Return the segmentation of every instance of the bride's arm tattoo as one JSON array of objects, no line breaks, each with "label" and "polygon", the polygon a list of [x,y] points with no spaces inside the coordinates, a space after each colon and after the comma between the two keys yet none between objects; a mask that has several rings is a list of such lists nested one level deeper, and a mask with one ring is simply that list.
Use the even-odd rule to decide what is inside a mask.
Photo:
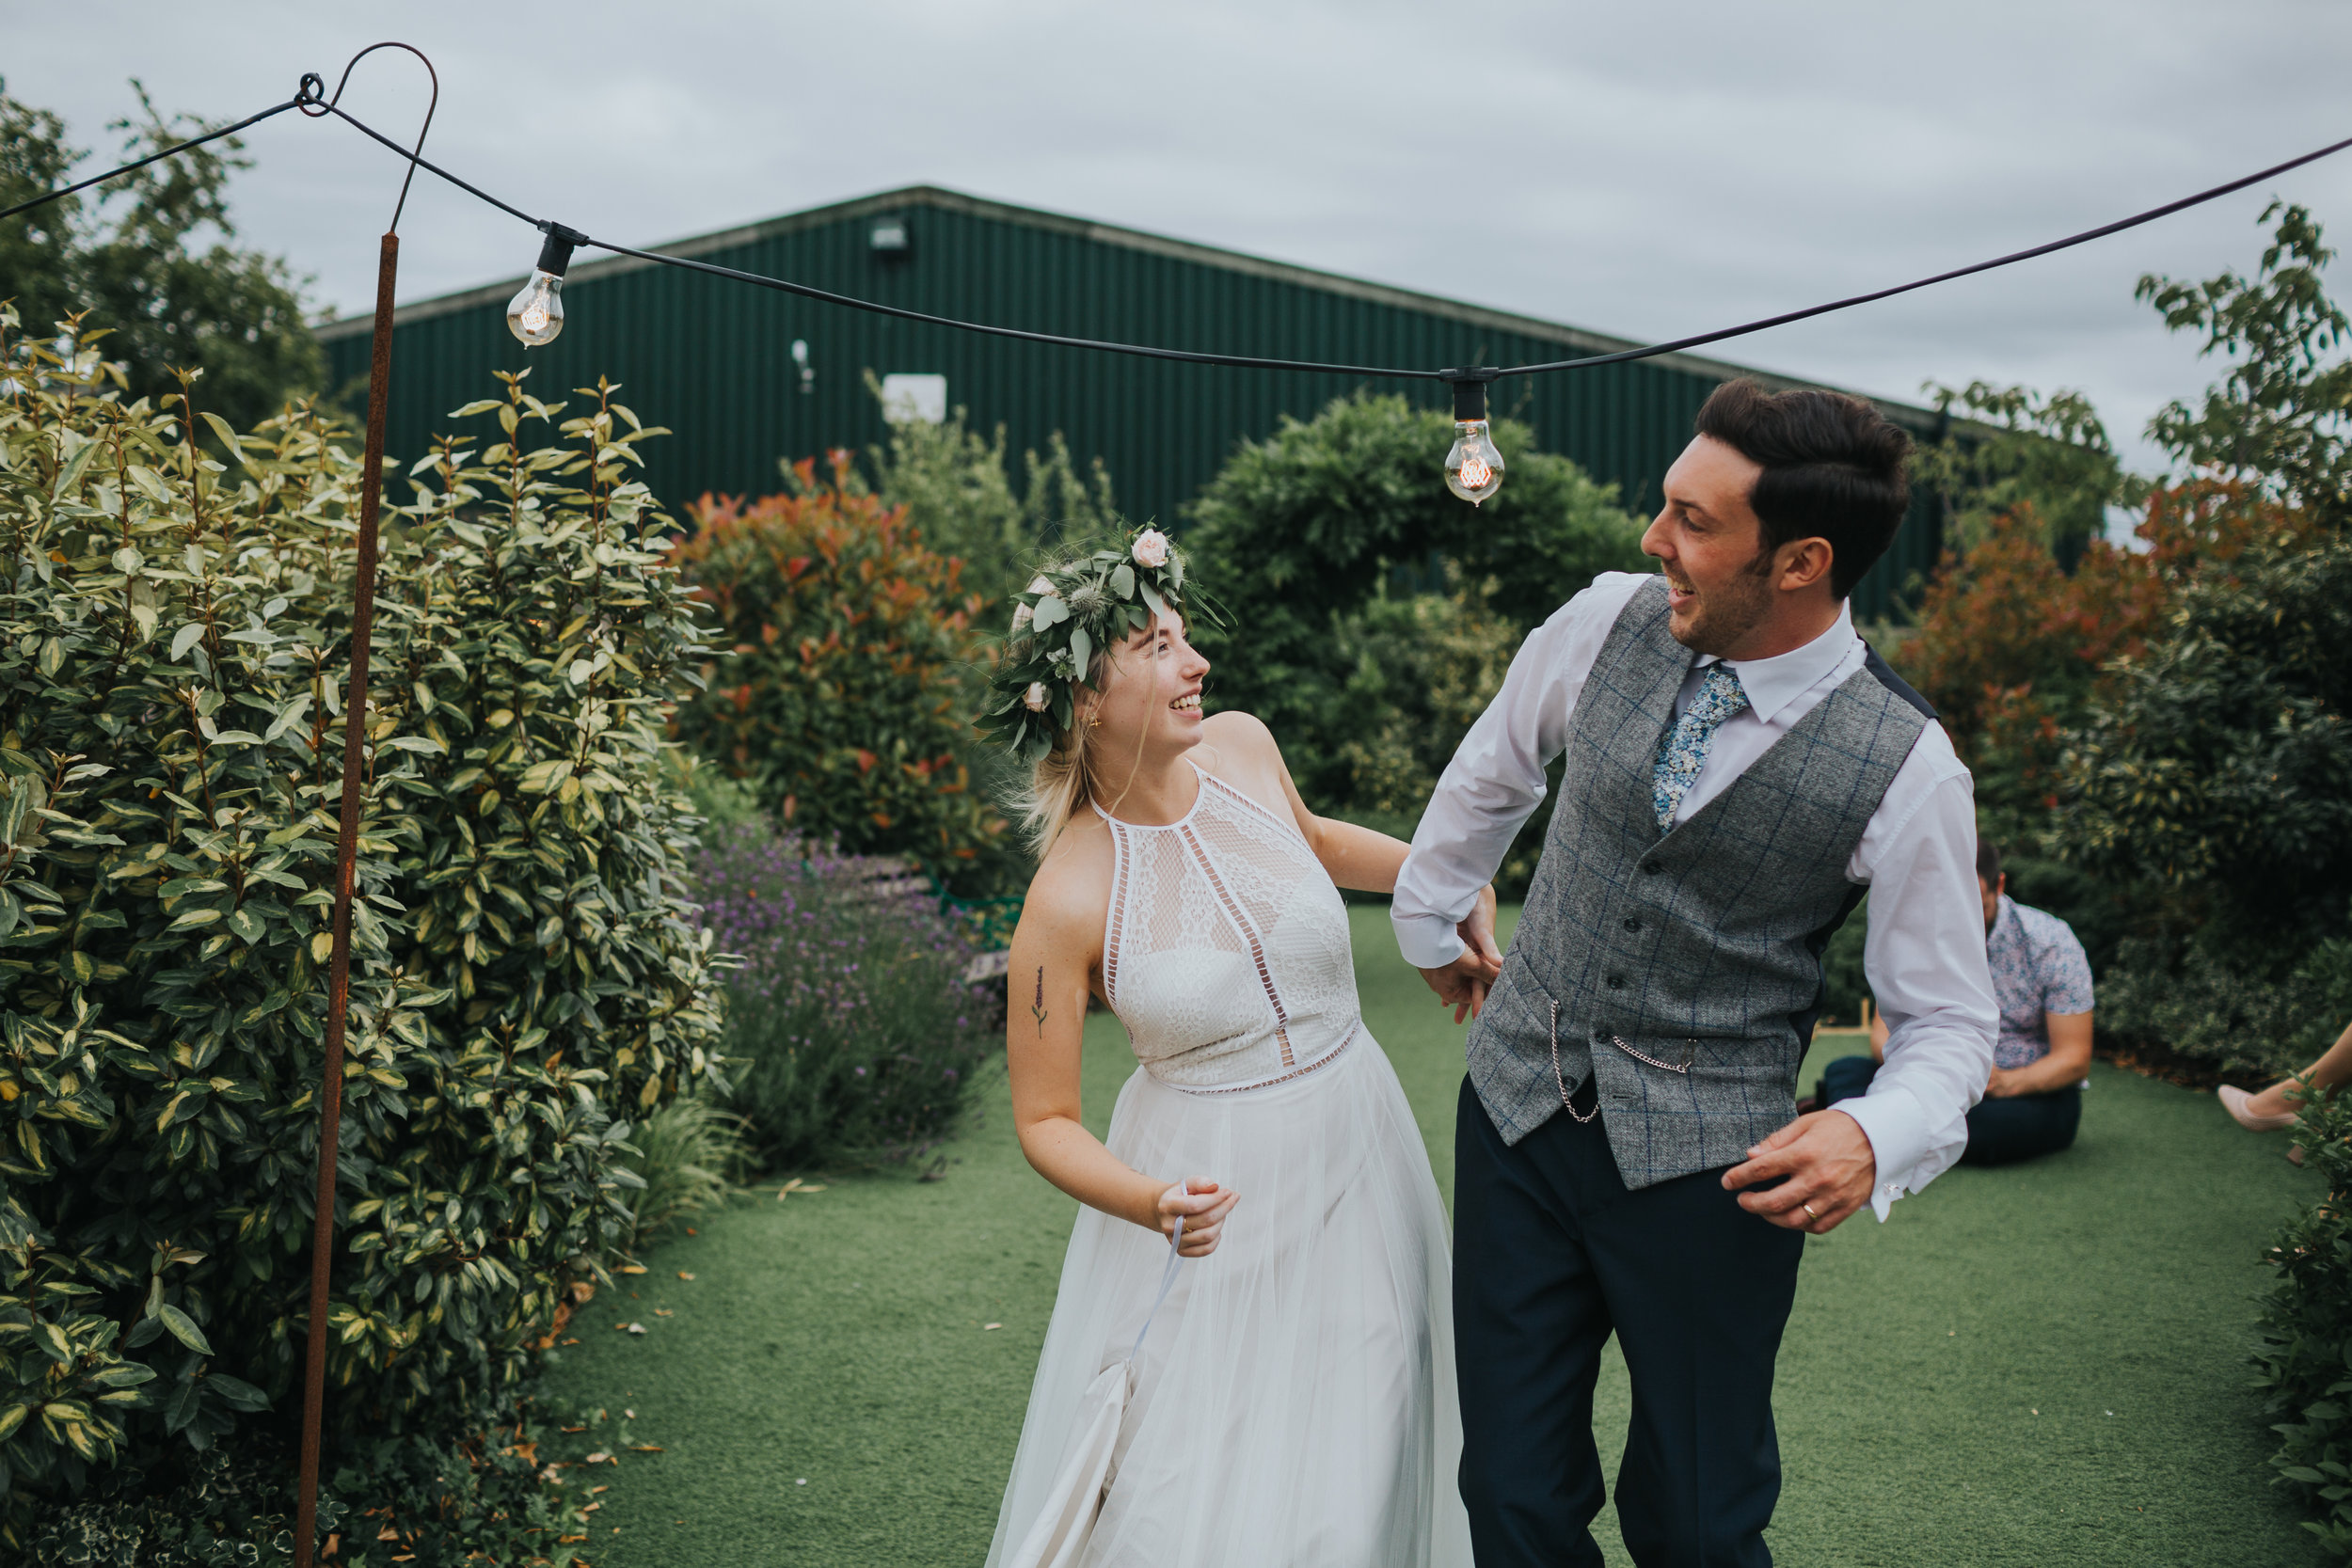
[{"label": "bride's arm tattoo", "polygon": [[1041,1039],[1042,1035],[1042,1029],[1048,1014],[1044,1006],[1043,978],[1043,968],[1041,964],[1037,969],[1036,990],[1035,999],[1031,1010]]}]

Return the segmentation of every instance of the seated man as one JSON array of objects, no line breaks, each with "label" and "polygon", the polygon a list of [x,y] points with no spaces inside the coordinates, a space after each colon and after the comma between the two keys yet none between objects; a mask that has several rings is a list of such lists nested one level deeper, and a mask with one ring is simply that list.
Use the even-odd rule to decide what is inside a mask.
[{"label": "seated man", "polygon": [[[2082,944],[2062,919],[2009,899],[1998,849],[1979,838],[1978,871],[1987,931],[1988,959],[2001,1014],[1994,1065],[1983,1099],[1967,1116],[1969,1138],[1963,1164],[1998,1164],[2067,1148],[2074,1139],[2080,1117],[2080,1092],[2092,1053],[2092,979]],[[1872,1020],[1871,1055],[1843,1057],[1827,1064],[1820,1081],[1820,1108],[1864,1093],[1882,1061],[1889,1028],[1882,1015]]]}]

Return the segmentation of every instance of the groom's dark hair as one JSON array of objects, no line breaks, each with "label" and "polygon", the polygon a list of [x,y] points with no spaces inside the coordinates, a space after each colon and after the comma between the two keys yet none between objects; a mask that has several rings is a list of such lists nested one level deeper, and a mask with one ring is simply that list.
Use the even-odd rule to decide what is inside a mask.
[{"label": "groom's dark hair", "polygon": [[1762,526],[1761,561],[1790,541],[1819,536],[1832,546],[1831,588],[1841,600],[1888,548],[1909,507],[1907,466],[1911,438],[1866,400],[1812,388],[1770,392],[1753,379],[1740,378],[1722,384],[1699,410],[1696,432],[1728,445],[1764,468],[1748,499]]}]

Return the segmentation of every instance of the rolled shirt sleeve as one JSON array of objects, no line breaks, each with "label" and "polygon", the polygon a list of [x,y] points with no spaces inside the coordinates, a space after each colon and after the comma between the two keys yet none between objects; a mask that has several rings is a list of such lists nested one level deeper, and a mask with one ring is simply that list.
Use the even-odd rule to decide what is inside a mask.
[{"label": "rolled shirt sleeve", "polygon": [[[1866,1096],[1839,1102],[1870,1138],[1877,1167],[1871,1206],[1883,1221],[1893,1201],[1949,1168],[1966,1145],[1966,1117],[1989,1078],[1997,1021],[1974,870],[1976,841],[1972,782],[1940,725],[1930,723],[1893,781],[1846,868],[1849,879],[1870,888],[1871,915],[1865,954],[1866,973],[1892,1031],[1885,1062]],[[1586,679],[1616,619],[1650,574],[1602,574],[1526,639],[1499,692],[1458,746],[1421,818],[1391,899],[1391,925],[1405,959],[1421,969],[1442,968],[1464,951],[1456,930],[1546,793],[1545,768],[1564,750]],[[1784,728],[1804,711],[1790,703]]]},{"label": "rolled shirt sleeve", "polygon": [[1923,799],[1893,822],[1874,821],[1856,855],[1855,879],[1869,885],[1869,922],[1865,946],[1865,973],[1890,1032],[1882,1067],[1864,1097],[1838,1101],[1868,1136],[1877,1165],[1870,1205],[1882,1222],[1895,1200],[1924,1186],[1956,1163],[1967,1141],[1966,1115],[1981,1096],[1990,1074],[1998,1017],[1986,955],[1981,905],[1975,876],[1976,835],[1972,783],[1938,725],[1923,735],[1905,768],[1920,768],[1928,776]]},{"label": "rolled shirt sleeve", "polygon": [[1392,928],[1406,961],[1423,969],[1442,968],[1465,951],[1455,927],[1466,917],[1547,791],[1546,768],[1565,749],[1574,708],[1593,662],[1618,615],[1650,574],[1604,573],[1527,637],[1513,660],[1501,689],[1469,731],[1445,769],[1417,827],[1407,859],[1399,873],[1391,902]]}]

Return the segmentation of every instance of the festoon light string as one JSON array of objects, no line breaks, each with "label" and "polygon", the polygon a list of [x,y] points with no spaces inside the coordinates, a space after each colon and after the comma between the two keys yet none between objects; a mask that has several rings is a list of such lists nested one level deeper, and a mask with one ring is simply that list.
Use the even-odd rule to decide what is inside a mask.
[{"label": "festoon light string", "polygon": [[[2352,136],[2185,198],[2080,233],[1914,281],[1662,343],[1542,364],[1433,370],[1340,364],[1200,352],[1039,332],[918,312],[691,259],[635,249],[530,214],[422,157],[423,130],[413,147],[403,147],[339,106],[358,60],[381,48],[406,49],[433,71],[430,60],[409,44],[387,41],[356,54],[331,96],[317,73],[304,73],[294,97],[239,120],[0,211],[3,220],[244,130],[293,109],[310,118],[339,118],[404,159],[408,165],[391,222],[381,241],[356,558],[347,717],[366,713],[385,422],[390,368],[399,217],[418,167],[541,230],[545,238],[536,266],[507,311],[511,330],[530,347],[551,342],[563,327],[562,284],[572,255],[583,245],[881,315],[1025,342],[1202,365],[1446,382],[1454,390],[1455,440],[1445,460],[1446,482],[1454,494],[1476,504],[1497,493],[1503,463],[1490,437],[1486,387],[1501,377],[1577,370],[1643,359],[1733,339],[2059,251],[2183,211],[2352,147]],[[365,725],[347,721],[338,835],[326,1031],[322,1064],[319,1152],[294,1552],[295,1568],[308,1568],[313,1559],[324,1394],[326,1333],[338,1163],[338,1135],[358,831],[362,807]],[[437,74],[425,128],[438,103]]]},{"label": "festoon light string", "polygon": [[507,309],[510,331],[528,347],[545,346],[561,333],[564,322],[563,285],[572,256],[581,246],[778,291],[846,309],[1019,341],[1236,369],[1298,372],[1446,382],[1454,391],[1455,440],[1443,464],[1449,489],[1475,505],[1500,489],[1504,463],[1491,437],[1485,388],[1496,379],[1593,368],[1644,359],[1720,342],[2038,258],[2153,222],[2352,148],[2351,136],[2154,208],[2065,237],[1914,280],[1667,341],[1603,354],[1503,367],[1416,368],[1347,364],[1204,352],[1041,332],[917,311],[690,258],[629,247],[525,212],[421,156],[421,150],[403,147],[340,106],[341,86],[330,99],[319,75],[306,72],[294,97],[233,124],[1,212],[1,219],[253,125],[294,107],[313,118],[337,117],[408,162],[410,179],[419,167],[542,231],[545,238],[536,264]]}]

